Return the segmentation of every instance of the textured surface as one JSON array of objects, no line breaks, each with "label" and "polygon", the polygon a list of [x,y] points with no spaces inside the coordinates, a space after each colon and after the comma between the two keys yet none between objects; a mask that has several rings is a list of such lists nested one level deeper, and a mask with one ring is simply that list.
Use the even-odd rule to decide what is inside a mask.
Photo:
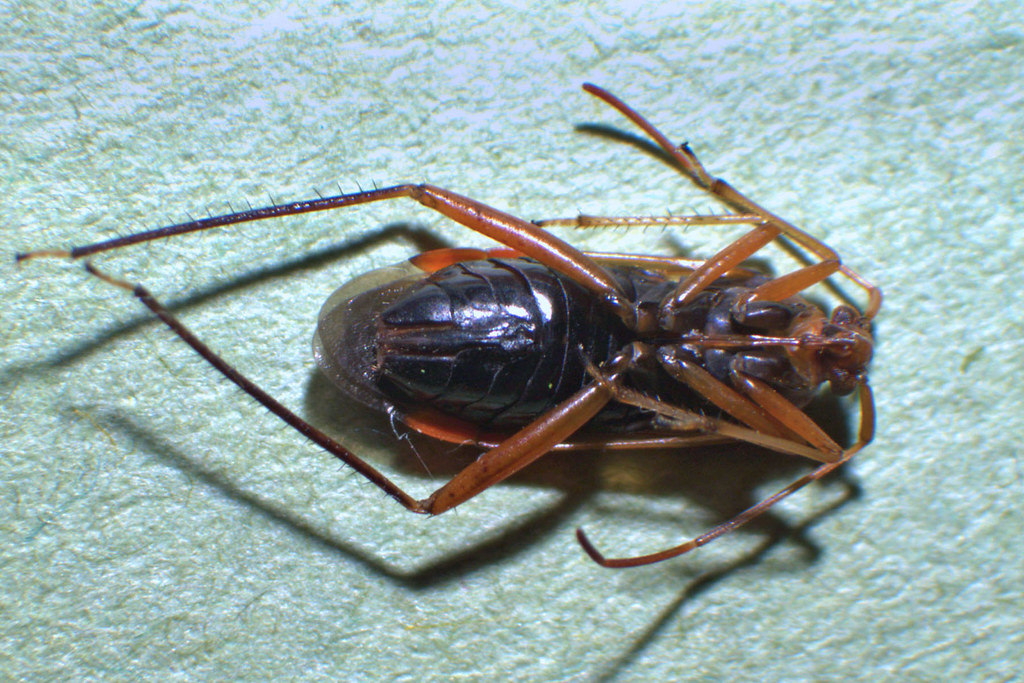
[{"label": "textured surface", "polygon": [[[505,671],[529,680],[827,678],[1001,680],[1013,674],[1022,643],[1021,370],[1024,366],[1021,216],[1024,40],[1017,3],[961,3],[843,13],[811,7],[743,9],[734,2],[669,11],[547,10],[519,13],[486,4],[396,8],[304,3],[268,14],[239,5],[224,13],[197,5],[150,3],[51,13],[48,3],[3,9],[4,68],[0,77],[3,261],[0,274],[0,431],[0,669],[11,678],[323,677],[492,678]],[[612,552],[651,551],[700,530],[795,473],[782,459],[761,462],[736,455],[557,459],[437,520],[410,516],[241,396],[148,317],[132,299],[57,261],[11,266],[13,250],[87,242],[212,211],[375,183],[429,180],[530,218],[588,213],[631,214],[712,209],[668,168],[626,143],[572,129],[577,124],[629,125],[578,89],[583,79],[605,85],[644,112],[675,141],[689,140],[711,169],[829,243],[886,291],[873,376],[880,418],[878,438],[846,474],[861,494],[823,514],[846,490],[841,480],[804,492],[764,524],[673,562],[625,572],[601,571],[574,546],[571,530],[582,523]],[[143,280],[210,343],[289,405],[327,426],[418,493],[435,484],[380,420],[335,406],[307,351],[319,304],[345,278],[411,254],[410,225],[451,244],[486,242],[408,203],[238,228],[129,250],[96,260],[112,272]],[[652,230],[573,235],[591,248],[713,249],[726,235]],[[810,521],[810,525],[771,544],[770,533]]]}]

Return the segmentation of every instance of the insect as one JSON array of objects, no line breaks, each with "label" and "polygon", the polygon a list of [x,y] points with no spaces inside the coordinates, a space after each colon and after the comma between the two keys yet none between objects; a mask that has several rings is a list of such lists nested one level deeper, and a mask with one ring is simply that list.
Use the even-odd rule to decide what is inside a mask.
[{"label": "insect", "polygon": [[[211,365],[281,419],[351,467],[411,512],[436,515],[454,508],[551,451],[564,449],[681,447],[720,442],[743,442],[816,461],[817,467],[773,495],[691,541],[655,553],[621,558],[607,558],[577,529],[578,542],[592,559],[604,567],[638,566],[681,555],[743,525],[795,491],[835,470],[872,440],[875,404],[865,375],[873,350],[871,323],[881,305],[881,290],[841,263],[833,249],[755,203],[707,171],[687,144],[676,146],[636,111],[607,91],[587,83],[582,88],[617,110],[650,136],[692,182],[731,210],[721,215],[645,217],[586,217],[529,222],[448,190],[425,184],[407,184],[272,206],[201,219],[65,250],[39,250],[16,255],[17,262],[44,256],[77,259],[139,243],[227,225],[408,197],[503,245],[492,249],[441,249],[416,255],[408,263],[362,276],[338,289],[321,309],[315,337],[315,362],[335,385],[358,400],[431,437],[484,449],[478,458],[424,500],[413,497],[356,454],[297,416],[214,353],[143,287],[103,273],[87,262],[88,273],[130,292]],[[543,229],[552,225],[697,225],[750,225],[749,231],[706,260],[582,252]],[[826,382],[834,394],[858,393],[860,421],[856,443],[844,450],[802,410]],[[848,299],[829,313],[800,296],[807,288],[841,274],[867,295],[862,311]],[[771,278],[740,265],[776,239],[803,255],[803,267]]]}]

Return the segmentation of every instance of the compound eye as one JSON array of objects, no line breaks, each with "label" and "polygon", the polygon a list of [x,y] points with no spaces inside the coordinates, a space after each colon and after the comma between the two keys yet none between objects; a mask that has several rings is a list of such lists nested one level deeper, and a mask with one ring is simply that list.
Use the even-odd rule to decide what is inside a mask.
[{"label": "compound eye", "polygon": [[859,313],[851,307],[846,305],[840,305],[832,312],[831,322],[836,325],[843,326],[849,325],[859,318]]},{"label": "compound eye", "polygon": [[859,383],[859,379],[857,375],[848,371],[837,369],[830,373],[829,383],[831,392],[838,396],[844,396],[853,392]]}]

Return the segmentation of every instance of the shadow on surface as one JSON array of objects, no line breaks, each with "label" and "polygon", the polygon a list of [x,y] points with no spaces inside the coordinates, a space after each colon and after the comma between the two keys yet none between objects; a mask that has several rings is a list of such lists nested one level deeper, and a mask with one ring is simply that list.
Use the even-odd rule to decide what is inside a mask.
[{"label": "shadow on surface", "polygon": [[735,560],[705,571],[690,581],[675,599],[663,608],[650,625],[631,642],[630,647],[595,672],[594,679],[599,681],[614,680],[620,672],[639,659],[648,644],[653,643],[689,603],[735,573],[757,566],[777,544],[787,540],[795,540],[804,551],[806,564],[811,565],[820,558],[821,549],[807,539],[807,533],[812,527],[849,502],[858,498],[862,492],[859,485],[849,480],[843,469],[839,470],[823,481],[832,481],[838,479],[844,489],[843,494],[827,506],[798,524],[790,525],[773,520],[768,528],[765,540],[752,550]]},{"label": "shadow on surface", "polygon": [[[672,452],[621,452],[551,454],[539,460],[502,486],[522,486],[563,492],[560,502],[516,521],[489,538],[428,564],[411,570],[397,568],[342,539],[326,534],[297,510],[284,509],[271,500],[238,487],[234,481],[208,468],[165,438],[149,433],[128,415],[109,414],[109,426],[132,437],[147,450],[275,520],[286,523],[320,545],[335,549],[386,576],[414,588],[441,584],[514,555],[559,527],[595,492],[619,492],[689,501],[708,511],[715,521],[725,521],[756,502],[755,493],[764,481],[799,476],[806,467],[792,458],[744,447],[730,446]],[[307,387],[306,412],[312,422],[335,434],[351,435],[356,425],[352,448],[359,456],[359,432],[377,444],[394,443],[387,467],[418,476],[429,470],[434,485],[448,479],[472,461],[476,452],[427,441],[389,424],[385,418],[341,397],[316,373]],[[399,223],[365,237],[241,274],[226,282],[209,286],[169,305],[177,312],[266,280],[297,274],[378,244],[401,238],[411,241],[421,251],[449,246],[423,230]],[[19,370],[36,373],[84,359],[97,348],[153,320],[142,314],[126,322],[94,333],[90,339]],[[769,512],[745,527],[745,531],[770,531],[774,538],[794,537],[813,557],[818,551],[807,539]],[[837,400],[819,405],[826,414],[813,416],[821,423],[846,426]],[[630,511],[608,510],[610,515],[628,518]],[[676,525],[679,520],[672,514],[665,522]],[[849,441],[848,434],[839,436],[840,443]]]},{"label": "shadow on surface", "polygon": [[[235,275],[226,280],[195,291],[180,299],[164,302],[168,309],[176,313],[206,304],[224,295],[275,279],[287,277],[318,269],[371,248],[400,239],[407,241],[419,252],[451,246],[425,229],[411,224],[400,223],[387,226],[366,236],[322,248],[299,256]],[[139,314],[126,321],[114,323],[88,333],[88,337],[67,348],[57,350],[37,361],[12,367],[0,379],[0,387],[18,381],[21,377],[48,372],[88,358],[97,349],[113,341],[132,334],[145,325],[158,323],[155,317],[139,305]]]},{"label": "shadow on surface", "polygon": [[[716,521],[726,520],[755,502],[756,490],[769,479],[797,476],[807,469],[795,459],[751,449],[724,446],[672,453],[654,452],[563,453],[547,455],[511,479],[498,485],[560,491],[564,495],[555,503],[521,517],[483,540],[412,569],[399,568],[317,524],[303,510],[284,507],[276,501],[241,487],[232,478],[205,466],[199,459],[181,451],[171,440],[151,433],[124,413],[110,413],[100,421],[111,431],[123,433],[143,450],[257,511],[274,522],[286,524],[317,545],[342,553],[381,575],[415,590],[444,584],[519,554],[552,532],[562,532],[579,508],[596,492],[628,492],[644,496],[680,500],[680,508],[690,510],[696,505]],[[755,564],[774,544],[787,539],[799,545],[811,563],[821,551],[804,533],[812,522],[791,525],[770,512],[749,523],[740,533],[768,534],[769,539],[750,556],[730,566],[703,574],[686,592],[695,595],[729,572]],[[420,437],[416,456],[398,443],[389,465],[410,473],[423,474],[423,462],[432,469],[431,485],[438,485],[471,461],[474,456],[464,448],[453,451],[448,443],[433,449]],[[374,415],[348,414],[348,418],[374,434],[391,429],[385,419],[373,424]],[[637,508],[618,509],[609,505],[604,512],[617,524],[629,524]],[[850,493],[827,510],[816,514],[812,521],[852,498],[853,485],[843,480]],[[663,523],[675,527],[681,523],[679,516],[666,514]],[[381,516],[404,513],[395,504],[393,512],[380,512]],[[381,495],[382,506],[392,503]],[[643,521],[650,521],[650,515],[643,512]],[[567,546],[573,541],[566,535]]]},{"label": "shadow on surface", "polygon": [[[676,451],[565,453],[547,455],[500,486],[560,491],[559,501],[519,517],[485,538],[409,569],[395,565],[327,529],[301,509],[291,509],[262,494],[241,487],[231,477],[211,469],[164,437],[152,434],[130,416],[115,412],[102,420],[110,430],[122,432],[143,449],[277,522],[286,524],[316,544],[340,552],[381,575],[414,589],[440,585],[517,555],[555,531],[563,532],[579,508],[597,492],[628,493],[647,499],[679,500],[681,510],[703,509],[714,522],[726,520],[756,502],[759,489],[768,481],[799,476],[807,467],[796,459],[738,445]],[[311,420],[330,433],[338,434],[349,448],[373,464],[407,475],[430,478],[426,487],[412,486],[420,495],[444,482],[472,461],[476,450],[441,444],[389,423],[386,418],[338,394],[317,372],[309,381],[305,411]],[[795,541],[812,560],[820,551],[800,531],[769,512],[744,527],[743,533],[769,533],[773,543],[785,537]],[[622,506],[608,505],[602,510],[611,523],[627,524],[639,514],[648,523],[651,515],[627,503]],[[665,525],[679,526],[682,513],[662,513]],[[397,507],[380,515],[406,514]],[[614,552],[638,552],[636,548],[616,548]],[[839,411],[838,401],[824,409]],[[238,447],[245,449],[243,435]]]}]

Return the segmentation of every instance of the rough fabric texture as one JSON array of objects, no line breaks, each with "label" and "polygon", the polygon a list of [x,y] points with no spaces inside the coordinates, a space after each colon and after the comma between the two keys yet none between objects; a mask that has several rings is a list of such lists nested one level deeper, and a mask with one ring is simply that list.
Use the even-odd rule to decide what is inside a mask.
[{"label": "rough fabric texture", "polygon": [[[0,545],[0,669],[8,678],[226,678],[628,680],[713,679],[1005,679],[1018,671],[1021,636],[1021,369],[1024,365],[1021,216],[1022,44],[1016,2],[863,9],[723,5],[627,11],[603,7],[517,11],[464,3],[405,11],[397,4],[297,6],[271,11],[152,5],[59,12],[22,3],[0,23],[4,56],[0,218],[7,252],[0,280],[0,399],[2,519]],[[625,120],[578,89],[584,79],[604,85],[638,108],[676,142],[688,140],[710,169],[835,247],[849,264],[886,290],[872,379],[878,395],[879,435],[845,475],[860,494],[824,513],[850,492],[842,479],[800,493],[766,522],[676,561],[617,573],[592,566],[572,541],[579,524],[612,554],[651,551],[699,532],[801,472],[799,463],[727,453],[551,458],[438,520],[415,517],[312,447],[215,375],[128,296],[54,260],[12,266],[12,250],[77,244],[237,207],[399,181],[429,180],[529,218],[716,210],[659,160],[601,130],[635,131]],[[384,420],[339,403],[314,371],[307,349],[319,304],[348,277],[424,249],[422,234],[451,245],[487,242],[408,202],[188,236],[95,259],[110,272],[145,281],[214,347],[285,403],[327,428],[416,493],[425,494],[466,460],[433,457],[430,478]],[[651,229],[583,232],[570,237],[590,249],[709,254],[735,233]]]}]

